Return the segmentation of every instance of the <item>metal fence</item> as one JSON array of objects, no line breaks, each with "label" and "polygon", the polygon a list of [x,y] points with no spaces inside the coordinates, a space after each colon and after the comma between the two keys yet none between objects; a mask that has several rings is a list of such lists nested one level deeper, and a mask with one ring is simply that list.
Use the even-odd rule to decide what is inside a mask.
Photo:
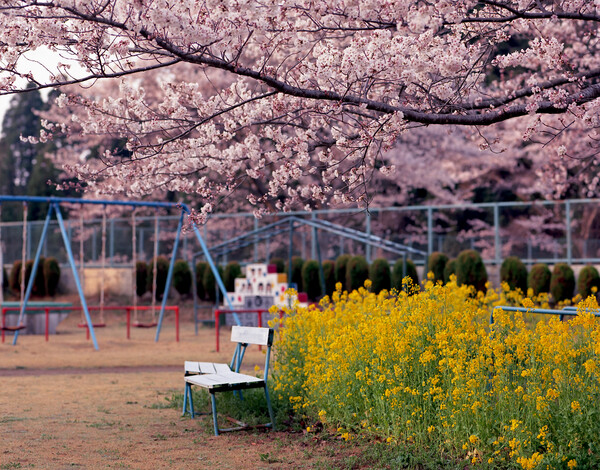
[{"label": "metal fence", "polygon": [[[600,199],[578,199],[561,201],[509,202],[475,204],[371,208],[367,211],[356,209],[325,210],[268,215],[258,221],[251,213],[214,214],[202,228],[201,232],[209,247],[289,216],[327,221],[427,252],[440,251],[452,257],[468,247],[478,250],[487,264],[499,265],[506,256],[519,256],[526,264],[566,262],[570,264],[600,263]],[[292,254],[317,260],[317,245],[324,259],[334,259],[342,253],[363,254],[370,261],[378,256],[395,260],[398,256],[343,236],[325,232],[307,225],[295,230],[292,241]],[[287,259],[289,252],[289,235],[273,233],[237,250],[223,254],[218,261],[261,262],[276,257]],[[108,266],[130,265],[133,251],[131,219],[110,218],[107,225],[106,253]],[[8,265],[21,258],[23,223],[19,222],[2,223],[2,239],[4,246],[4,263]],[[101,218],[85,221],[84,260],[87,266],[99,265],[101,253]],[[154,217],[138,217],[136,226],[137,258],[148,260],[152,257],[154,238]],[[159,253],[170,255],[178,221],[178,216],[160,216],[159,221]],[[43,256],[53,256],[62,261],[66,256],[59,230],[54,221],[43,249]],[[29,221],[27,235],[27,258],[32,259],[42,230],[43,221]],[[192,233],[184,232],[176,257],[191,260],[198,247]],[[66,226],[76,258],[79,253],[79,220],[67,220]]]}]

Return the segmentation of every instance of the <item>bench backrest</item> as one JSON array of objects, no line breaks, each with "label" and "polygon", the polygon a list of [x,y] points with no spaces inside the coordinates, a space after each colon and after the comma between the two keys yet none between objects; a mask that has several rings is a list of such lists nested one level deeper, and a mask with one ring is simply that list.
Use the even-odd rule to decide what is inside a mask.
[{"label": "bench backrest", "polygon": [[232,326],[231,341],[233,342],[247,344],[253,344],[265,346],[271,346],[273,342],[273,329],[269,328],[240,326]]}]

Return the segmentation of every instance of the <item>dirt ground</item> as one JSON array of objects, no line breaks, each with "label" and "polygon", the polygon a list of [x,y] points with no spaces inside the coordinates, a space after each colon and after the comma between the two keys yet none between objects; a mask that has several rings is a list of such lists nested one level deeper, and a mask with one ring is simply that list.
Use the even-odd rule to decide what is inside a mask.
[{"label": "dirt ground", "polygon": [[[113,468],[148,469],[152,468],[221,469],[262,468],[276,469],[299,468],[340,468],[336,448],[314,440],[301,433],[259,431],[230,433],[215,437],[212,432],[210,415],[192,419],[181,416],[181,411],[168,407],[167,399],[183,389],[183,361],[190,360],[229,362],[233,349],[228,340],[229,329],[224,326],[221,331],[221,353],[215,351],[214,329],[206,327],[196,337],[190,315],[182,322],[180,343],[176,342],[172,319],[165,319],[159,342],[154,341],[155,329],[132,329],[131,340],[126,340],[124,319],[114,315],[107,319],[107,327],[96,330],[100,350],[96,351],[85,337],[85,330],[77,328],[79,318],[77,313],[60,324],[58,333],[45,342],[43,335],[20,335],[14,347],[10,335],[0,347],[0,469],[25,468],[57,469],[70,468],[94,469]],[[255,348],[247,352],[245,363],[249,371],[264,361],[262,353]],[[346,456],[352,449],[344,449]]]}]

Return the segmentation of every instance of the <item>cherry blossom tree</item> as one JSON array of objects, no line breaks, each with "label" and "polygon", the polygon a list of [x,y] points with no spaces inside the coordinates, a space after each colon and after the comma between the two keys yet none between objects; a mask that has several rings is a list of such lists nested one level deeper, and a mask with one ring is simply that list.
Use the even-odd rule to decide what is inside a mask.
[{"label": "cherry blossom tree", "polygon": [[[124,191],[133,196],[148,194],[158,187],[200,196],[205,201],[200,218],[212,210],[213,202],[243,188],[258,214],[269,208],[284,210],[298,204],[349,203],[368,204],[376,192],[378,175],[393,175],[398,169],[392,149],[401,140],[433,127],[468,133],[482,151],[507,155],[509,151],[542,152],[548,157],[539,170],[553,176],[545,192],[559,191],[572,181],[585,185],[588,194],[596,194],[598,181],[593,174],[598,154],[599,65],[597,26],[600,19],[600,2],[589,0],[521,0],[515,1],[425,0],[283,0],[260,2],[253,0],[86,0],[27,1],[1,0],[0,93],[8,94],[22,91],[19,78],[35,81],[39,89],[77,84],[92,88],[108,81],[116,92],[110,95],[65,94],[60,102],[64,107],[85,106],[86,115],[74,114],[76,122],[48,123],[42,141],[52,132],[77,127],[83,135],[109,135],[127,140],[128,158],[105,153],[101,165],[77,164],[69,168],[81,179],[105,191]],[[25,64],[42,46],[63,58],[46,81],[27,71]],[[143,86],[144,76],[152,72],[160,88],[151,91]],[[450,165],[445,154],[427,157],[439,166]],[[264,192],[252,192],[249,180],[264,186]],[[200,77],[214,89],[204,94]]]}]

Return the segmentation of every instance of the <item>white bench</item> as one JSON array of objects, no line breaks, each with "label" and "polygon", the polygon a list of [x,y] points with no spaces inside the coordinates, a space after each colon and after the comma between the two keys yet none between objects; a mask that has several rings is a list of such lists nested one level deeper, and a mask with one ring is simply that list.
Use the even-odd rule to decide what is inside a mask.
[{"label": "white bench", "polygon": [[[230,365],[219,363],[198,362],[186,361],[184,366],[185,372],[184,378],[185,382],[183,413],[189,412],[191,417],[195,418],[191,389],[192,385],[199,386],[208,390],[211,400],[215,436],[221,432],[232,431],[247,428],[242,422],[240,427],[219,429],[217,422],[217,414],[215,393],[226,391],[238,391],[254,388],[263,388],[264,390],[271,422],[260,426],[275,428],[274,416],[267,386],[267,380],[271,348],[273,341],[273,329],[252,327],[232,326],[231,341],[238,343]],[[261,378],[240,373],[240,367],[248,344],[267,346],[264,370],[264,376]]]}]

